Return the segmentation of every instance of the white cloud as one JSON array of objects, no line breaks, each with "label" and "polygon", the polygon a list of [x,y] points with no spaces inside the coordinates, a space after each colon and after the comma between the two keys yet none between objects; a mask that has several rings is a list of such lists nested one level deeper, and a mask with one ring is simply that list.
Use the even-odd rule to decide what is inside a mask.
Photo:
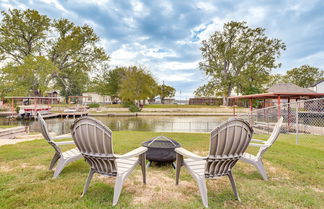
[{"label": "white cloud", "polygon": [[176,74],[164,73],[159,73],[158,76],[159,80],[167,82],[189,82],[194,80],[194,73],[181,73]]},{"label": "white cloud", "polygon": [[66,13],[69,13],[62,5],[58,0],[39,0],[42,2],[48,4],[54,5],[56,9],[57,9]]},{"label": "white cloud", "polygon": [[24,3],[19,2],[15,0],[1,0],[0,2],[0,6],[1,10],[16,9],[20,9],[24,10],[28,8]]},{"label": "white cloud", "polygon": [[324,51],[319,51],[321,52],[314,53],[304,57],[297,60],[295,61],[300,65],[295,67],[298,67],[306,64],[308,65],[315,66],[321,69],[324,69],[323,56],[324,58]]},{"label": "white cloud", "polygon": [[207,12],[213,12],[217,11],[217,7],[213,4],[211,2],[202,1],[200,2],[196,2],[198,3],[196,5],[198,9],[201,9]]},{"label": "white cloud", "polygon": [[148,8],[144,6],[144,4],[138,0],[131,0],[130,5],[131,3],[132,9],[133,11],[135,16],[142,17],[144,17],[150,14],[150,12]]},{"label": "white cloud", "polygon": [[194,69],[198,68],[198,65],[199,61],[189,62],[180,62],[172,61],[174,62],[169,61],[167,62],[162,62],[156,66],[161,69],[171,70],[169,71],[183,70]]},{"label": "white cloud", "polygon": [[157,1],[159,2],[157,3],[163,12],[164,15],[169,15],[174,11],[172,5],[171,3],[170,5],[170,2],[163,0],[159,0],[161,1]]}]

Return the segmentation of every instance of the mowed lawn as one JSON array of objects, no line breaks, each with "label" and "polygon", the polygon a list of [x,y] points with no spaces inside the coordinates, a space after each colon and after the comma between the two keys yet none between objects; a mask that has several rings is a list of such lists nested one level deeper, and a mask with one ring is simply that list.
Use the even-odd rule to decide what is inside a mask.
[{"label": "mowed lawn", "polygon": [[[154,165],[147,170],[147,185],[142,185],[139,166],[125,183],[117,206],[112,207],[112,202],[114,182],[114,178],[104,177],[96,174],[91,183],[87,194],[82,198],[80,197],[89,169],[88,165],[83,159],[68,165],[57,179],[52,179],[53,171],[49,171],[48,167],[54,151],[45,140],[36,140],[12,145],[0,146],[0,208],[101,208],[203,208],[197,185],[186,170],[182,168],[179,186],[175,186],[175,170],[170,166],[162,166]],[[264,161],[269,177],[269,181],[264,181],[253,166],[240,162],[234,167],[233,172],[242,202],[235,201],[227,176],[214,180],[207,180],[209,208],[324,208],[324,136],[312,136],[305,140],[301,139],[299,144],[295,145],[295,136],[282,134],[278,140],[265,154]],[[207,154],[209,145],[209,134],[139,132],[121,131],[113,133],[114,149],[116,153],[121,154],[140,146],[142,142],[158,135],[164,135],[179,141],[183,147],[198,154]],[[257,136],[262,139],[267,136]],[[67,148],[74,147],[68,144]]]}]

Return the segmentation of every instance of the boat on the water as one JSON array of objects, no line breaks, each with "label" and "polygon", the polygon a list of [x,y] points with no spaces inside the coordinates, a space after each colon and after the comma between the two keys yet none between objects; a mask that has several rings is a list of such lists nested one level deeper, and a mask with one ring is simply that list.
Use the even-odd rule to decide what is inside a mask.
[{"label": "boat on the water", "polygon": [[32,105],[21,105],[18,113],[18,117],[23,118],[35,117],[37,114],[38,113],[42,114],[43,115],[49,114],[51,107],[47,105],[36,105],[38,106]]}]

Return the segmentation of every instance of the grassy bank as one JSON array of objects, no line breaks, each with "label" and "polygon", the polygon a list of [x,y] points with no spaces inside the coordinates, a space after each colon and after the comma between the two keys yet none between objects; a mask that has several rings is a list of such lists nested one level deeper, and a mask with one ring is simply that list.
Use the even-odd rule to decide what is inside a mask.
[{"label": "grassy bank", "polygon": [[19,126],[17,125],[0,125],[0,128],[4,129],[7,128],[11,128]]},{"label": "grassy bank", "polygon": [[[295,145],[295,139],[293,135],[281,135],[276,143],[267,152],[264,157],[266,168],[270,177],[269,181],[263,181],[253,166],[239,162],[233,171],[242,202],[236,201],[227,178],[225,177],[215,180],[208,180],[207,183],[210,208],[321,208],[324,204],[324,137],[314,136],[307,140],[300,140],[300,145]],[[85,197],[79,198],[88,172],[88,165],[82,160],[72,163],[65,168],[58,179],[52,179],[53,171],[47,171],[53,152],[52,148],[42,139],[13,145],[8,145],[0,147],[0,208],[111,208],[114,182],[114,178],[96,176],[92,181],[88,192]],[[118,205],[115,208],[203,208],[196,183],[186,171],[182,169],[179,186],[174,185],[175,172],[170,166],[164,167],[154,166],[148,169],[147,186],[142,186],[139,168],[125,182]],[[199,154],[207,154],[209,143],[209,134],[169,133],[137,132],[121,131],[114,133],[114,149],[116,153],[124,153],[139,146],[144,141],[158,135],[164,135],[179,141],[186,148]],[[69,144],[66,148],[72,148]],[[257,150],[249,150],[253,153]]]}]

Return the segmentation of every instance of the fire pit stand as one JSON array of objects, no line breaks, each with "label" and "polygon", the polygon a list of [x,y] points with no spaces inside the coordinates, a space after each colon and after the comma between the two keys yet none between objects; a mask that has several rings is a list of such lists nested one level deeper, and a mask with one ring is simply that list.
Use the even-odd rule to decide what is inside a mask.
[{"label": "fire pit stand", "polygon": [[148,148],[148,150],[146,153],[146,158],[149,162],[148,161],[147,167],[148,167],[153,163],[151,162],[168,163],[172,163],[172,165],[175,169],[175,163],[176,157],[175,148],[181,147],[181,145],[176,141],[170,138],[163,136],[159,136],[142,143],[143,146]]}]

